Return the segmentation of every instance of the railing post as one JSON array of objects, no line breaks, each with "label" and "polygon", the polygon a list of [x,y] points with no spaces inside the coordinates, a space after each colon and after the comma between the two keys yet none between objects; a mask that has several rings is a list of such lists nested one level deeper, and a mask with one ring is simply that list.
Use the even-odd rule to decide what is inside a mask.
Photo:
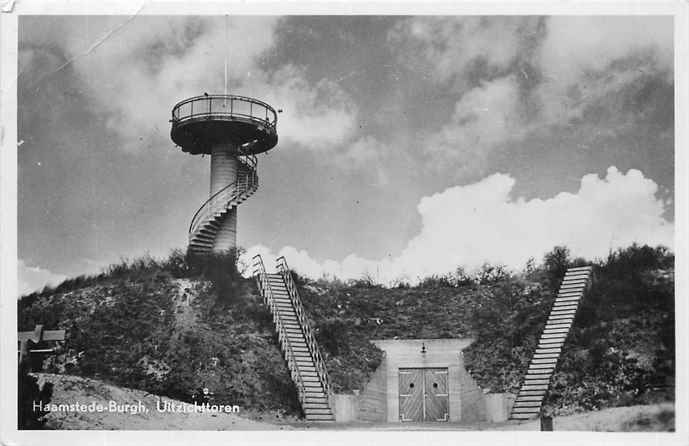
[{"label": "railing post", "polygon": [[289,297],[293,304],[296,314],[303,329],[310,351],[313,360],[324,391],[328,395],[330,395],[330,384],[326,366],[317,343],[306,318],[306,314],[300,299],[296,288],[296,284],[293,279],[285,258],[282,256],[277,259],[277,268],[282,276],[288,291]]},{"label": "railing post", "polygon": [[264,301],[270,309],[278,333],[278,337],[281,347],[285,353],[285,358],[288,364],[291,376],[297,388],[300,403],[304,404],[306,395],[304,385],[296,363],[294,361],[294,353],[289,338],[286,333],[279,316],[272,294],[272,290],[270,286],[261,256],[258,254],[253,257],[256,277],[259,288],[259,292],[263,295]]}]

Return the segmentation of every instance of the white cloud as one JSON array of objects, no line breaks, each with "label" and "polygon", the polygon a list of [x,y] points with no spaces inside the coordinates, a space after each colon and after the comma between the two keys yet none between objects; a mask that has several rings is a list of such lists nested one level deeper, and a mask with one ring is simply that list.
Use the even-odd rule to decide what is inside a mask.
[{"label": "white cloud", "polygon": [[350,98],[334,83],[324,79],[310,86],[302,72],[295,66],[287,65],[262,79],[246,85],[247,91],[261,97],[276,108],[284,109],[284,113],[280,114],[278,120],[278,131],[281,141],[289,141],[315,151],[330,152],[336,149],[338,144],[346,140],[353,133],[356,116],[356,108]]},{"label": "white cloud", "polygon": [[224,89],[224,65],[227,57],[229,93],[256,97],[286,111],[279,118],[279,132],[282,140],[292,142],[309,149],[330,150],[334,144],[342,142],[353,127],[356,111],[351,101],[336,85],[325,80],[310,82],[297,67],[287,65],[268,72],[261,63],[265,54],[275,43],[275,29],[279,18],[266,16],[229,18],[227,22],[221,17],[163,17],[143,16],[132,20],[112,18],[97,19],[98,28],[119,30],[109,35],[105,30],[99,35],[88,34],[89,22],[63,21],[64,26],[52,24],[45,32],[54,37],[54,42],[49,42],[45,36],[31,36],[32,43],[48,45],[58,43],[73,61],[72,65],[90,95],[101,106],[93,112],[109,112],[108,126],[130,141],[124,148],[135,152],[139,147],[139,137],[150,134],[156,127],[165,136],[172,107],[177,101],[204,93],[222,93]]},{"label": "white cloud", "polygon": [[18,295],[20,296],[42,289],[45,285],[52,286],[57,285],[66,279],[66,276],[52,272],[52,271],[35,266],[27,265],[23,260],[19,259],[18,262]]},{"label": "white cloud", "polygon": [[537,26],[538,18],[534,17],[414,17],[400,23],[390,32],[389,39],[394,45],[400,45],[405,52],[412,51],[413,57],[404,56],[407,63],[411,63],[421,55],[424,66],[428,67],[437,81],[447,81],[464,72],[470,63],[480,58],[493,68],[504,69],[515,60],[520,49],[520,34]]},{"label": "white cloud", "polygon": [[[620,17],[592,16],[553,16],[548,19],[546,35],[535,58],[544,80],[533,93],[542,107],[541,116],[546,124],[566,121],[579,116],[586,106],[618,91],[641,77],[661,73],[669,83],[673,80],[673,26],[671,17],[628,16]],[[640,55],[645,55],[634,63],[611,66],[613,62]]]},{"label": "white cloud", "polygon": [[[658,185],[637,170],[630,170],[625,174],[610,166],[604,179],[592,174],[583,176],[577,193],[560,193],[548,199],[514,199],[509,196],[516,181],[506,174],[493,174],[476,183],[452,187],[438,194],[422,198],[417,208],[422,218],[422,230],[408,244],[399,256],[378,261],[368,260],[353,254],[341,261],[328,260],[321,262],[313,259],[306,251],[287,246],[279,251],[296,271],[311,277],[333,276],[345,279],[357,279],[366,274],[383,283],[389,284],[399,279],[414,281],[432,274],[442,274],[453,271],[458,265],[472,270],[484,263],[503,264],[515,269],[523,267],[530,257],[540,258],[556,245],[567,245],[574,256],[582,256],[589,259],[604,257],[612,249],[629,246],[633,242],[673,247],[674,225],[662,216],[667,203],[656,197]],[[261,246],[248,249],[250,255],[260,252],[270,265],[274,256],[268,248]]]},{"label": "white cloud", "polygon": [[[437,133],[429,135],[425,148],[435,166],[451,160],[453,168],[482,169],[494,149],[509,150],[508,142],[514,142],[532,131],[580,118],[584,110],[593,104],[611,105],[610,99],[625,87],[645,76],[661,74],[672,83],[673,33],[672,18],[657,16],[553,16],[547,17],[414,17],[402,22],[390,32],[390,42],[396,46],[399,59],[414,69],[425,67],[434,82],[448,85],[448,94],[456,98],[455,111]],[[633,56],[639,56],[635,62],[620,63]],[[477,87],[476,80],[484,79]]]},{"label": "white cloud", "polygon": [[425,151],[453,161],[462,160],[471,163],[472,168],[480,166],[490,149],[497,144],[524,133],[525,127],[519,116],[519,95],[518,86],[513,76],[509,76],[484,83],[480,86],[469,91],[456,103],[453,115],[449,123],[445,124],[438,134],[433,135],[425,147]]},{"label": "white cloud", "polygon": [[656,56],[659,70],[672,68],[673,46],[673,29],[671,17],[633,16],[553,16],[548,19],[546,37],[540,47],[539,64],[544,74],[550,81],[566,86],[578,82],[587,71],[600,71],[606,69],[611,62],[634,54],[640,51],[652,51]]}]

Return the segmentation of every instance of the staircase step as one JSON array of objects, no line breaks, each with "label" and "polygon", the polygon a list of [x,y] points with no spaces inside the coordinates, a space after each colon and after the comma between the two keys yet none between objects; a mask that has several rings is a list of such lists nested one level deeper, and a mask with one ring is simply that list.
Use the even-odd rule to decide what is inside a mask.
[{"label": "staircase step", "polygon": [[304,414],[307,416],[333,416],[333,411],[328,407],[324,408],[304,408]]},{"label": "staircase step", "polygon": [[574,319],[574,315],[551,315],[548,320],[547,319],[546,325],[553,323],[563,323],[572,324]]},{"label": "staircase step", "polygon": [[[561,346],[565,341],[568,333],[556,333],[554,334],[545,334],[539,339],[539,343],[536,348],[557,348]],[[551,335],[553,337],[547,337]]]},{"label": "staircase step", "polygon": [[567,299],[574,301],[580,300],[584,292],[580,291],[576,291],[578,292],[561,292],[556,296],[555,303],[561,302],[566,300]]},{"label": "staircase step", "polygon": [[530,365],[526,373],[530,373],[531,370],[544,370],[542,371],[553,370],[555,367],[556,363],[551,363],[553,364],[534,364]]},{"label": "staircase step", "polygon": [[561,348],[537,348],[536,353],[555,353],[560,354],[561,352]]},{"label": "staircase step", "polygon": [[577,295],[569,296],[566,295],[557,297],[555,302],[553,303],[556,304],[564,304],[566,303],[570,305],[575,302],[579,302],[581,299],[581,294]]},{"label": "staircase step", "polygon": [[532,358],[531,365],[547,365],[554,364],[556,363],[558,358],[542,358],[544,359],[538,358]]},{"label": "staircase step", "polygon": [[586,289],[585,283],[572,283],[568,284],[562,284],[558,291],[558,296],[565,295],[580,295],[584,293]]},{"label": "staircase step", "polygon": [[330,410],[330,408],[327,402],[304,402],[303,404],[302,402],[302,406],[305,410],[308,409],[325,409]]},{"label": "staircase step", "polygon": [[561,283],[559,290],[561,291],[567,289],[577,289],[582,291],[582,292],[586,290],[590,282],[588,278],[583,276],[581,277],[575,277],[568,279]]},{"label": "staircase step", "polygon": [[536,415],[540,413],[540,407],[517,407],[512,409],[513,416],[514,415],[525,414],[532,414]]},{"label": "staircase step", "polygon": [[311,387],[307,386],[305,386],[304,391],[306,398],[326,398],[326,395],[322,387],[318,386]]},{"label": "staircase step", "polygon": [[590,272],[586,271],[573,271],[565,274],[563,278],[563,280],[579,279],[582,278],[589,279],[591,275]]},{"label": "staircase step", "polygon": [[518,397],[515,400],[515,405],[517,402],[526,401],[539,401],[539,402],[543,400],[545,394],[537,395],[521,395],[521,392]]},{"label": "staircase step", "polygon": [[558,353],[551,353],[547,354],[534,354],[534,355],[532,359],[550,359],[554,358],[555,359],[559,359],[560,354]]},{"label": "staircase step", "polygon": [[519,397],[536,397],[536,396],[540,397],[544,397],[546,392],[545,390],[530,390],[520,389],[519,393]]},{"label": "staircase step", "polygon": [[523,386],[536,385],[547,384],[551,381],[550,380],[549,378],[544,378],[541,376],[533,376],[527,375],[524,380]]},{"label": "staircase step", "polygon": [[544,331],[547,330],[565,330],[569,331],[571,328],[572,324],[568,322],[553,322],[555,323],[550,323],[545,325]]},{"label": "staircase step", "polygon": [[544,326],[545,329],[552,328],[556,328],[571,327],[573,318],[568,318],[571,320],[559,320],[547,321],[545,327]]},{"label": "staircase step", "polygon": [[315,415],[306,415],[306,417],[305,417],[307,421],[323,423],[328,422],[335,422],[335,419],[333,415],[319,415],[313,414]]},{"label": "staircase step", "polygon": [[585,290],[588,285],[589,281],[587,277],[576,277],[568,278],[560,284],[559,290],[563,290],[565,288],[570,288],[577,287],[582,290]]},{"label": "staircase step", "polygon": [[302,374],[301,378],[304,383],[318,383],[320,386],[320,378],[319,380],[318,376],[306,376]]},{"label": "staircase step", "polygon": [[[548,383],[553,375],[554,371],[553,369],[549,370],[541,370],[533,371],[529,370],[525,376],[523,384],[533,384]],[[542,372],[540,373],[534,373],[536,372]]]},{"label": "staircase step", "polygon": [[[553,340],[551,339],[560,340],[564,340],[566,337],[567,333],[554,333],[552,334],[543,334],[541,337],[541,342],[548,339]],[[552,347],[547,347],[550,348]]]},{"label": "staircase step", "polygon": [[[558,340],[555,342],[551,342],[552,340],[545,340],[544,342],[540,342],[537,347],[538,348],[559,348],[563,346],[565,341],[563,340]],[[549,342],[545,342],[545,341],[549,341]]]},{"label": "staircase step", "polygon": [[517,421],[522,420],[529,420],[537,417],[537,414],[513,414],[515,415],[511,415],[509,419]]},{"label": "staircase step", "polygon": [[578,303],[573,304],[561,305],[555,304],[551,310],[551,315],[574,315],[578,309]]},{"label": "staircase step", "polygon": [[540,407],[541,405],[541,401],[515,401],[513,407]]},{"label": "staircase step", "polygon": [[548,384],[529,385],[525,384],[522,387],[522,389],[527,390],[547,390],[548,388]]},{"label": "staircase step", "polygon": [[555,304],[551,307],[551,311],[550,316],[563,316],[568,315],[573,316],[576,312],[579,307],[578,302],[574,304],[570,303],[567,305],[561,305]]},{"label": "staircase step", "polygon": [[568,297],[558,297],[554,303],[553,308],[560,306],[574,305],[579,303],[581,299],[581,296],[570,296]]},{"label": "staircase step", "polygon": [[205,247],[212,248],[213,244],[212,242],[209,242],[201,240],[194,238],[190,243],[190,245],[202,247]]}]

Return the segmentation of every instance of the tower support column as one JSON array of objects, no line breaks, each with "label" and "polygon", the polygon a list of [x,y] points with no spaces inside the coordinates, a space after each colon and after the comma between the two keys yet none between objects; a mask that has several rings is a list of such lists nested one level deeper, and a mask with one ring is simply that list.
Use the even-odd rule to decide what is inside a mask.
[{"label": "tower support column", "polygon": [[[220,143],[212,146],[211,151],[211,163],[210,194],[211,196],[224,188],[228,185],[236,182],[238,174],[238,161],[236,157],[236,146],[230,143]],[[217,231],[212,250],[215,253],[226,253],[232,250],[236,249],[236,243],[237,207],[233,206],[219,223],[219,227]]]}]

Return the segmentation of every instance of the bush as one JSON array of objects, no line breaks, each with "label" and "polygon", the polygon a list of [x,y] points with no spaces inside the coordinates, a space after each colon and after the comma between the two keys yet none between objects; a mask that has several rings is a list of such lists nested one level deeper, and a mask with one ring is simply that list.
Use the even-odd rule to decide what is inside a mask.
[{"label": "bush", "polygon": [[44,383],[42,387],[39,387],[37,378],[29,374],[29,361],[24,361],[19,365],[18,378],[18,429],[35,430],[43,428],[45,423],[44,416],[49,412],[41,409],[37,409],[35,405],[40,405],[44,406],[51,401],[53,390],[53,384],[48,382]]}]

